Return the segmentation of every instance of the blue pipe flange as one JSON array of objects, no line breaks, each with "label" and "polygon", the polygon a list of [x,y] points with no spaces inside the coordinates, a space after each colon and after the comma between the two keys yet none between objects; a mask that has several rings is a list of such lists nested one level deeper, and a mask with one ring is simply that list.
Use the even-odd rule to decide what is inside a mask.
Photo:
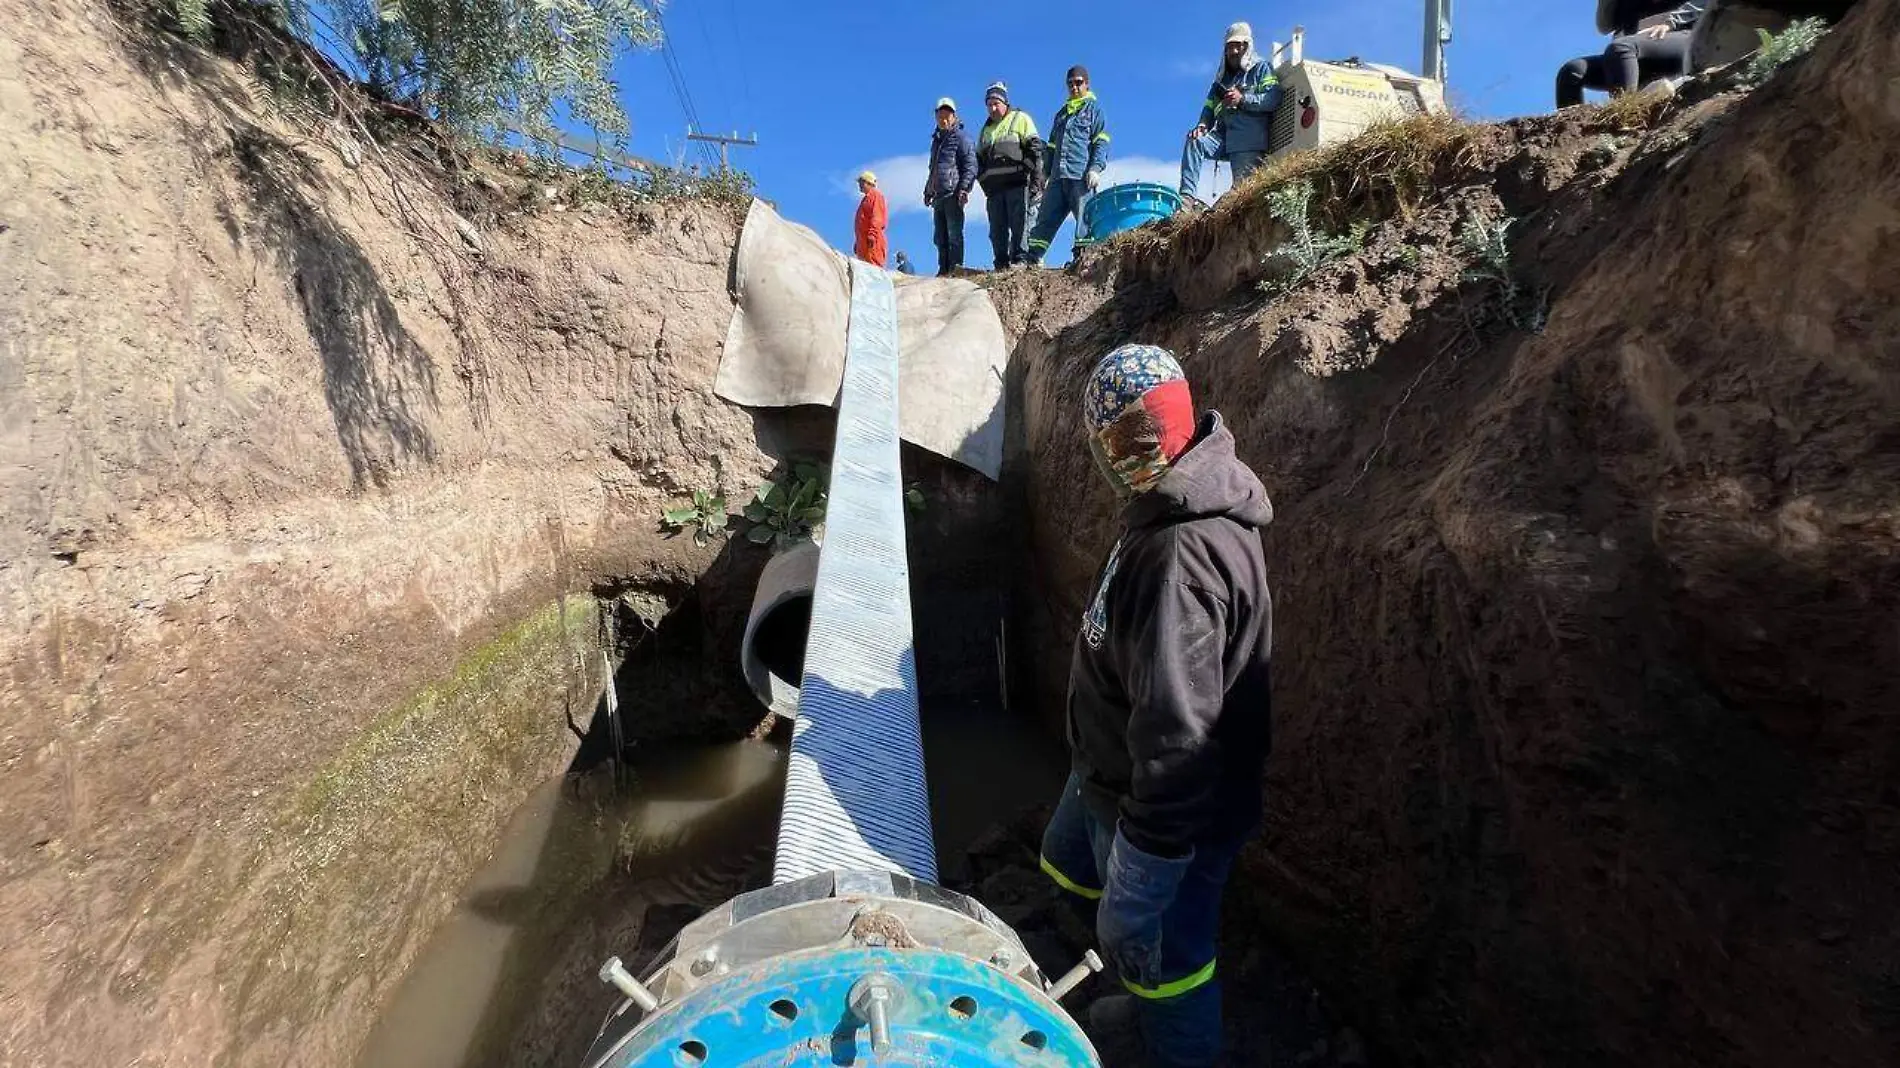
[{"label": "blue pipe flange", "polygon": [[651,1016],[601,1063],[603,1068],[763,1068],[768,1065],[921,1066],[980,1068],[1092,1065],[1098,1063],[1089,1042],[1070,1017],[1048,997],[998,969],[951,953],[928,950],[857,949],[810,951],[777,958],[731,972]]}]

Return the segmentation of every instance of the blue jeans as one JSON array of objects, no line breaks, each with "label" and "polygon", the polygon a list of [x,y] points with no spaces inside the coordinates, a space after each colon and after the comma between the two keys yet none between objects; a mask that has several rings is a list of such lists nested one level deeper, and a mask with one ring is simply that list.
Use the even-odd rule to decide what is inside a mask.
[{"label": "blue jeans", "polygon": [[1188,138],[1184,146],[1181,168],[1180,191],[1186,195],[1194,195],[1197,191],[1204,161],[1226,159],[1232,167],[1233,184],[1238,185],[1260,165],[1264,157],[1264,152],[1226,152],[1221,140],[1215,133],[1207,133],[1198,138]]},{"label": "blue jeans", "polygon": [[[1160,973],[1136,997],[1140,1028],[1150,1068],[1205,1068],[1216,1063],[1222,1044],[1220,987],[1212,966],[1216,962],[1221,894],[1245,836],[1234,840],[1197,843],[1193,861],[1162,921]],[[1041,867],[1066,889],[1092,900],[1100,899],[1116,830],[1095,817],[1083,803],[1079,777],[1072,774],[1043,837]]]},{"label": "blue jeans", "polygon": [[1065,218],[1073,216],[1076,221],[1077,237],[1081,236],[1081,215],[1083,201],[1088,191],[1084,179],[1054,178],[1047,183],[1028,242],[1028,264],[1040,264]]},{"label": "blue jeans", "polygon": [[934,240],[939,256],[939,277],[963,266],[964,247],[965,207],[956,191],[935,196],[932,208],[935,228]]}]

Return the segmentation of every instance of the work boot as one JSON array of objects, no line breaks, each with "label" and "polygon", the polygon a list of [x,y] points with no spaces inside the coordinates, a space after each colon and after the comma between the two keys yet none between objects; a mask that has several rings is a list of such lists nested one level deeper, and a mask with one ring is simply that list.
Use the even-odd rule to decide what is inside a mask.
[{"label": "work boot", "polygon": [[1134,1068],[1143,1062],[1143,1048],[1139,1019],[1139,1009],[1134,994],[1107,995],[1088,1005],[1085,1030],[1101,1058],[1105,1068]]}]

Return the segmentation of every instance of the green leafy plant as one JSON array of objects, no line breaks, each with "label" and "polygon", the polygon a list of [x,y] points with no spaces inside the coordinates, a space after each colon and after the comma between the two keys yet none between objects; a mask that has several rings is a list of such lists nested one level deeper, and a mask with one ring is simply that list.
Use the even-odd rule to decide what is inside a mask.
[{"label": "green leafy plant", "polygon": [[1547,294],[1525,284],[1514,271],[1507,233],[1516,220],[1473,215],[1467,218],[1458,235],[1459,244],[1472,263],[1463,273],[1464,282],[1489,282],[1495,289],[1497,311],[1514,327],[1534,333],[1542,332],[1547,316]]},{"label": "green leafy plant", "polygon": [[1623,147],[1620,138],[1607,134],[1599,136],[1592,146],[1581,155],[1580,162],[1583,168],[1590,170],[1599,170],[1613,162]]},{"label": "green leafy plant", "polygon": [[746,533],[749,540],[757,544],[772,544],[776,552],[810,538],[813,530],[824,521],[828,499],[829,469],[827,464],[815,461],[800,461],[792,464],[789,470],[762,486],[744,510],[745,517],[755,525]]},{"label": "green leafy plant", "polygon": [[694,490],[691,505],[667,510],[661,515],[665,528],[672,531],[692,530],[696,544],[705,545],[715,536],[724,536],[728,531],[727,503],[723,495],[716,495],[704,490]]},{"label": "green leafy plant", "polygon": [[1764,30],[1756,29],[1761,44],[1744,69],[1738,83],[1747,89],[1762,85],[1780,67],[1812,50],[1829,29],[1828,23],[1822,18],[1805,18],[1790,23],[1780,34],[1771,34]]},{"label": "green leafy plant", "polygon": [[1370,225],[1363,221],[1355,222],[1346,234],[1326,234],[1315,229],[1310,218],[1310,206],[1314,190],[1311,181],[1299,180],[1270,191],[1267,196],[1270,215],[1288,227],[1290,238],[1266,257],[1268,264],[1279,267],[1279,274],[1260,283],[1261,289],[1270,295],[1280,295],[1295,289],[1326,264],[1362,249]]},{"label": "green leafy plant", "polygon": [[173,0],[173,14],[186,34],[193,39],[202,42],[210,40],[212,28],[212,21],[209,9],[211,0]]}]

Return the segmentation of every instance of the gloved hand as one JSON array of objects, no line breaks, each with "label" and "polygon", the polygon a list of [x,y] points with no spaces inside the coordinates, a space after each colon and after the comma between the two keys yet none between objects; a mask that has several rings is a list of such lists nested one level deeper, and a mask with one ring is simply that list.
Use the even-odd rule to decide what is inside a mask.
[{"label": "gloved hand", "polygon": [[1132,845],[1118,827],[1109,858],[1104,891],[1097,913],[1097,934],[1106,955],[1114,962],[1124,981],[1146,987],[1158,986],[1161,961],[1163,914],[1172,903],[1193,858],[1192,853],[1182,858],[1163,858],[1145,852]]},{"label": "gloved hand", "polygon": [[1100,171],[1090,170],[1085,177],[1085,184],[1088,191],[1092,193],[1098,189],[1100,181]]}]

